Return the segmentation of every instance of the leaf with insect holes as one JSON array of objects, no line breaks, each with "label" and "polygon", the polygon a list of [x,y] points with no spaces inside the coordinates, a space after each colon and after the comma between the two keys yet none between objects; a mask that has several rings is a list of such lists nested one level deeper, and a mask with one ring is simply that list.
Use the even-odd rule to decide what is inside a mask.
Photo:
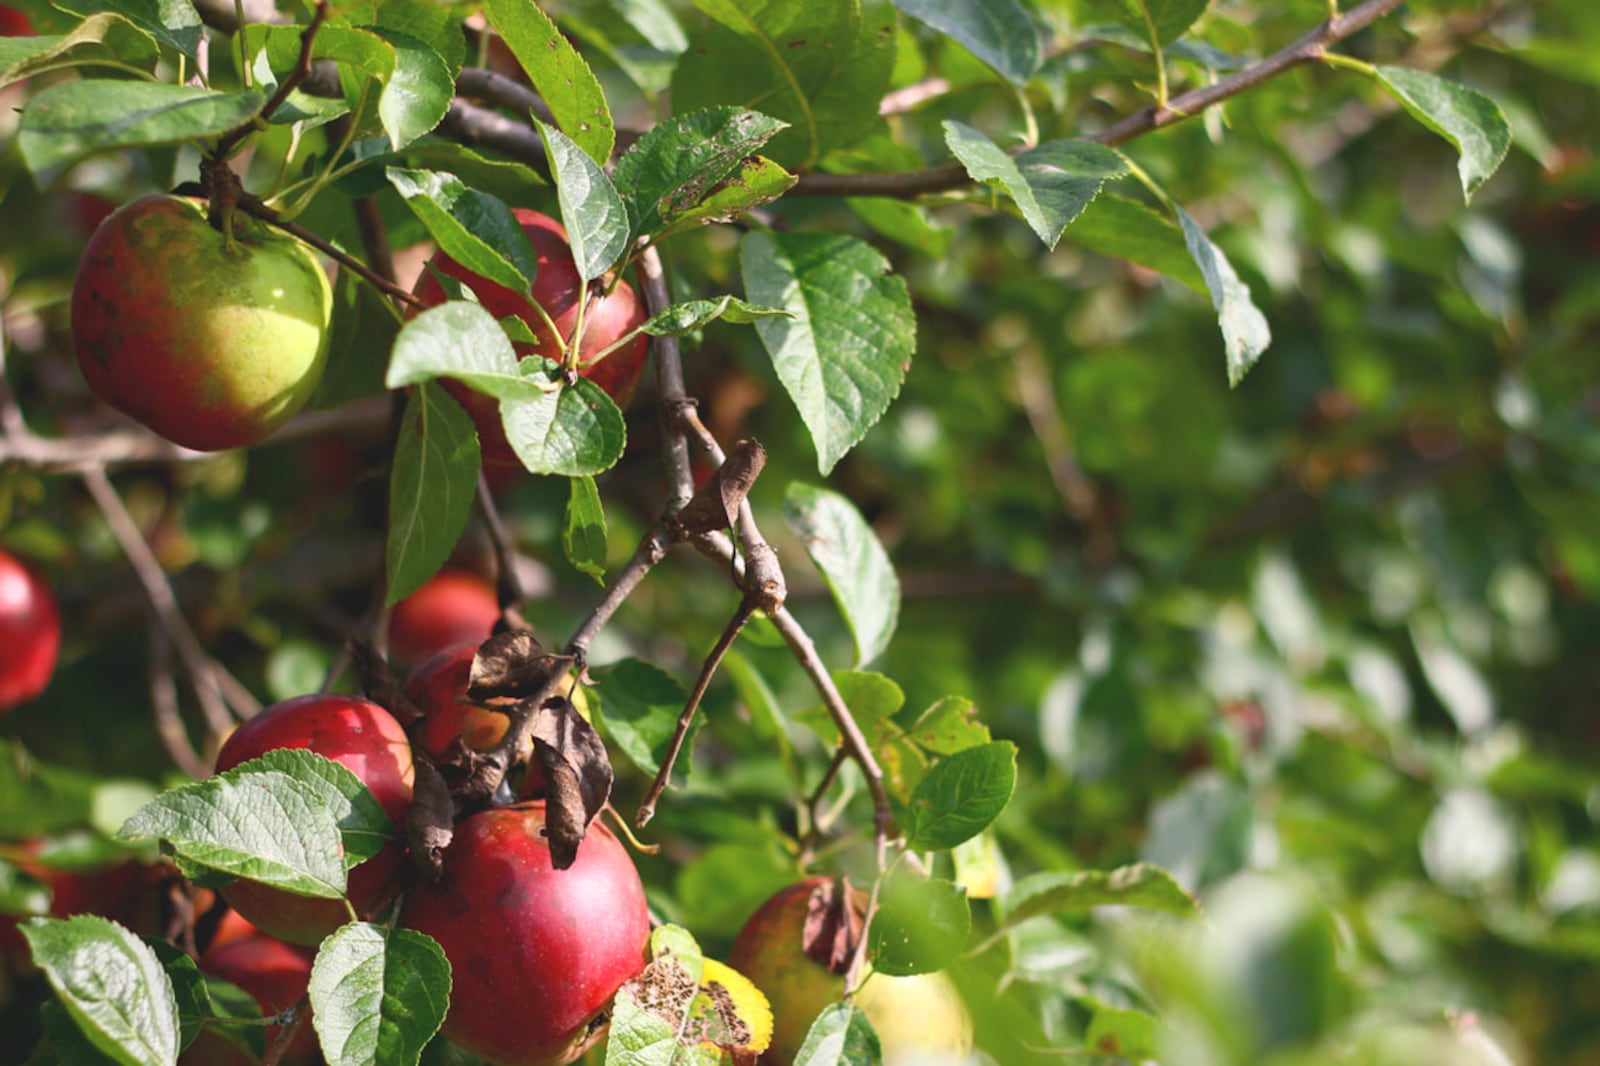
[{"label": "leaf with insect holes", "polygon": [[32,917],[18,926],[31,949],[33,961],[41,968],[61,1003],[88,1041],[111,1061],[136,1066],[168,1066],[175,1063],[180,1046],[180,1021],[172,984],[153,949],[124,927],[100,916],[82,915],[63,920]]},{"label": "leaf with insect holes", "polygon": [[632,237],[657,234],[678,217],[695,208],[727,181],[739,174],[747,159],[788,124],[758,112],[725,106],[707,108],[669,118],[648,130],[618,159],[613,176],[626,204]]},{"label": "leaf with insect holes", "polygon": [[421,933],[354,921],[340,928],[322,943],[311,972],[308,990],[312,1020],[329,1066],[367,1066],[374,1063],[415,1066],[424,1048],[441,1026],[449,1005],[451,966],[438,942]]},{"label": "leaf with insect holes", "polygon": [[710,322],[720,318],[732,323],[747,324],[762,318],[790,315],[787,311],[777,308],[754,305],[731,295],[724,295],[713,299],[698,299],[671,304],[652,315],[642,326],[643,331],[654,336],[679,336],[698,330]]},{"label": "leaf with insect holes", "polygon": [[605,1063],[610,1066],[723,1066],[732,1052],[752,1056],[766,1049],[772,1033],[772,1012],[765,996],[747,978],[718,961],[704,958],[689,932],[675,925],[664,925],[651,933],[649,961],[642,972],[621,986],[615,998],[611,1032],[608,1036]]},{"label": "leaf with insect holes", "polygon": [[615,140],[615,127],[601,86],[586,62],[551,20],[532,0],[486,0],[482,10],[551,111],[557,125],[597,164],[604,165],[609,161]]},{"label": "leaf with insect holes", "polygon": [[1016,0],[983,0],[979,4],[967,0],[894,0],[895,6],[902,12],[922,22],[958,43],[1014,85],[1023,86],[1039,68],[1042,50],[1039,30],[1027,10]]},{"label": "leaf with insect holes", "polygon": [[27,170],[39,178],[93,154],[116,150],[180,144],[213,138],[253,118],[266,100],[257,92],[220,93],[187,86],[128,80],[74,79],[49,86],[28,101],[15,137]]},{"label": "leaf with insect holes", "polygon": [[389,526],[386,544],[387,605],[391,606],[418,589],[444,565],[465,528],[476,492],[482,454],[472,419],[440,385],[426,381],[411,391],[397,435],[390,482]]}]

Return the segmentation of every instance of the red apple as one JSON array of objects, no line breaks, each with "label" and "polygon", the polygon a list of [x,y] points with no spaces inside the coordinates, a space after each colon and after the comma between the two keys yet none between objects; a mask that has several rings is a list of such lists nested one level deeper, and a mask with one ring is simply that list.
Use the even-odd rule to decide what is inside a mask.
[{"label": "red apple", "polygon": [[39,695],[46,687],[53,673],[59,648],[61,628],[58,607],[49,586],[36,574],[10,554],[0,550],[0,711],[4,711]]},{"label": "red apple", "polygon": [[165,195],[142,198],[119,209],[102,223],[86,247],[71,293],[73,347],[88,385],[101,398],[173,442],[200,451],[248,446],[262,440],[301,408],[319,383],[327,353],[333,293],[327,275],[307,245],[238,211],[228,236],[208,224],[205,205],[192,199]]},{"label": "red apple", "polygon": [[0,5],[0,37],[30,36],[34,34],[31,24],[25,14],[10,6]]},{"label": "red apple", "polygon": [[590,828],[568,870],[554,870],[544,830],[545,805],[529,801],[482,812],[461,823],[444,857],[441,881],[421,884],[407,895],[400,924],[439,941],[452,967],[451,1006],[442,1032],[461,1047],[502,1066],[554,1066],[571,1062],[601,1036],[609,1020],[609,1005],[618,988],[643,968],[650,923],[642,885],[630,856],[608,829],[596,822]]},{"label": "red apple", "polygon": [[[210,947],[197,962],[202,972],[237,985],[257,1001],[264,1017],[273,1017],[299,1001],[307,989],[315,952],[258,933]],[[204,1031],[179,1060],[183,1066],[218,1066],[222,1063],[253,1062],[243,1050],[215,1032]],[[280,1062],[294,1066],[309,1066],[322,1061],[309,1016],[301,1024]],[[280,1027],[268,1026],[264,1035],[270,1048]]]},{"label": "red apple", "polygon": [[464,642],[481,643],[489,637],[501,612],[495,587],[479,576],[465,571],[443,569],[393,607],[389,624],[390,651],[396,658],[412,663],[419,663],[445,648]]},{"label": "red apple", "polygon": [[[827,878],[814,877],[783,888],[760,906],[738,935],[729,954],[729,965],[746,976],[766,994],[775,1015],[772,1042],[760,1061],[765,1066],[786,1066],[794,1060],[814,1019],[828,1006],[842,998],[846,979],[806,955],[803,945],[806,918],[813,894],[830,883]],[[965,1062],[973,1044],[971,1018],[953,982],[943,972],[900,977],[874,973],[868,976],[854,999],[878,1033],[885,1066]]]},{"label": "red apple", "polygon": [[[621,405],[628,403],[648,355],[648,338],[642,333],[597,363],[592,358],[645,321],[644,309],[631,285],[620,280],[607,298],[592,300],[584,319],[584,333],[578,344],[580,373],[596,383]],[[520,208],[513,211],[537,254],[538,270],[528,295],[545,310],[561,338],[570,344],[577,317],[580,279],[563,226],[555,219],[530,209]],[[473,291],[485,309],[498,318],[517,316],[527,323],[536,343],[514,345],[519,355],[539,354],[559,361],[561,348],[554,333],[523,295],[472,273],[441,251],[433,256],[419,280],[414,293],[431,307],[444,302],[447,296],[431,270],[456,278]],[[445,384],[475,419],[486,464],[519,465],[504,435],[497,400],[449,380]],[[591,295],[603,287],[603,279],[590,282]]]},{"label": "red apple", "polygon": [[471,666],[478,643],[464,643],[447,648],[432,656],[414,671],[405,684],[404,693],[426,714],[416,733],[417,740],[436,757],[444,758],[453,741],[459,738],[470,750],[483,751],[491,749],[505,736],[509,723],[509,717],[475,705],[466,699],[466,690]]},{"label": "red apple", "polygon": [[[398,829],[402,825],[412,794],[414,767],[408,738],[397,720],[382,707],[361,698],[331,694],[316,694],[289,699],[266,709],[231,733],[217,756],[216,770],[220,773],[274,749],[309,749],[344,765],[363,781]],[[231,905],[266,934],[297,944],[314,945],[349,919],[341,901],[302,897],[260,883],[238,880],[220,890]],[[379,902],[400,870],[403,856],[400,847],[393,842],[349,872],[348,896],[360,914]]]}]

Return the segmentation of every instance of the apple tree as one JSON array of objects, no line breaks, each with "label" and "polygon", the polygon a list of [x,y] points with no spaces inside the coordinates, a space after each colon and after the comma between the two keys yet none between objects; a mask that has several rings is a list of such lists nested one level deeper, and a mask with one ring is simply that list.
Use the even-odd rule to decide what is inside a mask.
[{"label": "apple tree", "polygon": [[1600,635],[1600,362],[1595,359],[1600,17],[1586,0],[349,0],[23,0],[0,9],[0,1045],[35,1063],[645,1064],[1592,1062],[1600,1053],[1591,971],[1600,945],[1594,642]]}]

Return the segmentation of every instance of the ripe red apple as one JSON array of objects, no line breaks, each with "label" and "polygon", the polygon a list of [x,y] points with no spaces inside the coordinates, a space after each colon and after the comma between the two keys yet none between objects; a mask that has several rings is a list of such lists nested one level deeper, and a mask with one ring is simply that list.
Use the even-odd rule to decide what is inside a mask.
[{"label": "ripe red apple", "polygon": [[452,965],[451,1007],[442,1031],[464,1049],[503,1066],[555,1066],[573,1061],[602,1034],[609,1019],[609,1004],[618,988],[643,969],[650,922],[642,885],[629,854],[607,828],[593,823],[568,870],[554,870],[544,830],[545,804],[526,802],[481,812],[460,823],[444,856],[442,878],[437,884],[423,883],[407,894],[400,924],[437,939]]},{"label": "ripe red apple", "polygon": [[50,587],[36,574],[10,554],[0,550],[0,711],[4,711],[39,695],[46,687],[53,673],[59,648],[61,630],[59,611]]},{"label": "ripe red apple", "polygon": [[[274,749],[309,749],[344,765],[363,781],[398,829],[402,826],[412,795],[414,768],[409,740],[399,722],[382,707],[361,698],[333,694],[315,694],[291,699],[269,707],[233,731],[217,755],[216,771],[220,773]],[[349,919],[341,901],[302,897],[259,883],[241,880],[225,885],[220,892],[234,908],[268,935],[297,944],[314,945]],[[349,872],[348,896],[360,914],[378,902],[400,870],[403,856],[399,844],[391,843]]]},{"label": "ripe red apple", "polygon": [[478,644],[469,642],[447,648],[430,657],[410,675],[403,691],[426,715],[416,730],[416,739],[433,755],[443,758],[456,738],[460,738],[469,749],[483,751],[493,748],[504,736],[509,725],[509,717],[472,704],[465,697],[471,666]]},{"label": "ripe red apple", "polygon": [[304,405],[320,380],[327,352],[333,290],[323,269],[307,245],[237,211],[227,237],[207,223],[205,205],[191,199],[164,195],[142,198],[119,209],[103,222],[85,249],[73,287],[70,309],[74,348],[87,383],[99,397],[175,443],[200,451],[248,446],[265,438]]},{"label": "ripe red apple", "polygon": [[437,573],[414,592],[397,603],[392,610],[389,625],[390,651],[396,658],[412,663],[419,663],[445,648],[464,642],[481,643],[488,638],[501,613],[495,586],[477,575],[462,570],[444,569]]},{"label": "ripe red apple", "polygon": [[[297,1002],[306,993],[315,952],[258,933],[210,947],[197,962],[202,972],[237,985],[255,999],[265,1017],[273,1017]],[[254,1061],[243,1050],[218,1033],[204,1030],[180,1059],[181,1066],[219,1066],[223,1063]],[[302,1022],[280,1062],[294,1066],[310,1066],[321,1061],[315,1033],[309,1017]],[[280,1027],[268,1026],[264,1037],[270,1048]]]},{"label": "ripe red apple", "polygon": [[[813,1021],[826,1007],[842,998],[846,979],[806,955],[802,941],[812,893],[829,884],[827,878],[815,877],[790,885],[772,896],[752,915],[735,940],[727,961],[765,993],[774,1013],[773,1039],[760,1061],[765,1066],[786,1066],[794,1060]],[[853,999],[877,1030],[886,1066],[964,1062],[972,1047],[971,1017],[953,982],[943,972],[903,977],[872,973]]]},{"label": "ripe red apple", "polygon": [[25,14],[10,6],[0,5],[0,37],[30,36],[34,34],[31,24]]},{"label": "ripe red apple", "polygon": [[[607,298],[590,301],[578,350],[580,373],[597,384],[622,406],[627,403],[643,369],[648,352],[648,339],[643,333],[596,364],[592,358],[645,321],[644,309],[631,285],[620,280]],[[528,295],[545,310],[562,339],[570,343],[577,318],[580,279],[563,226],[555,219],[530,209],[520,208],[513,211],[537,254],[538,270]],[[444,302],[447,295],[431,271],[435,269],[460,281],[476,295],[486,310],[498,318],[517,316],[527,323],[537,343],[514,345],[519,355],[539,354],[559,361],[561,348],[550,328],[522,294],[472,273],[441,251],[433,257],[419,279],[414,293],[430,307]],[[486,464],[520,465],[504,435],[497,400],[453,381],[444,383],[475,419]],[[590,283],[591,295],[601,289],[601,279]]]}]

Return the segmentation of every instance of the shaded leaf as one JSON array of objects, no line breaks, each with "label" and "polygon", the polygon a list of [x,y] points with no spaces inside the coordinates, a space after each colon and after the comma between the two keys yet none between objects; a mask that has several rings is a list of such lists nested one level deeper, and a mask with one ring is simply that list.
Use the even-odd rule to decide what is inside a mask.
[{"label": "shaded leaf", "polygon": [[537,254],[508,206],[495,197],[468,187],[454,174],[390,167],[385,170],[388,179],[447,255],[470,271],[516,292],[527,292],[537,272]]},{"label": "shaded leaf", "polygon": [[[658,772],[688,695],[686,690],[670,675],[641,660],[629,658],[590,672],[597,686],[587,691],[592,703],[598,706],[602,723],[614,742],[633,763],[649,775]],[[692,733],[675,768],[680,774],[689,772],[688,759],[693,747]]]},{"label": "shaded leaf", "polygon": [[975,705],[963,697],[947,696],[934,703],[921,715],[907,732],[907,738],[930,752],[941,755],[948,755],[991,741],[988,727],[978,720]]},{"label": "shaded leaf", "polygon": [[399,428],[390,478],[389,526],[386,544],[386,603],[391,606],[422,586],[446,561],[465,528],[475,495],[481,459],[480,448],[472,418],[437,383],[425,382],[413,388]]},{"label": "shaded leaf", "polygon": [[1210,0],[1091,0],[1094,6],[1105,11],[1130,31],[1144,39],[1163,45],[1176,40],[1205,12]]},{"label": "shaded leaf", "polygon": [[92,15],[67,34],[30,37],[0,37],[0,88],[44,72],[89,63],[108,56],[114,56],[123,63],[142,64],[153,61],[157,54],[153,41],[122,17],[109,12]]},{"label": "shaded leaf", "polygon": [[1237,386],[1272,340],[1266,318],[1252,301],[1249,287],[1241,281],[1226,256],[1187,213],[1179,208],[1177,213],[1187,245],[1208,286],[1225,342],[1227,373],[1230,386]]},{"label": "shaded leaf", "polygon": [[1163,215],[1135,201],[1104,193],[1094,200],[1065,232],[1066,240],[1109,257],[1126,260],[1162,273],[1200,294],[1208,294],[1205,281],[1188,249],[1182,230]]},{"label": "shaded leaf", "polygon": [[592,477],[577,477],[569,480],[569,497],[565,512],[562,539],[564,553],[574,567],[603,585],[607,555],[607,530],[604,507]]},{"label": "shaded leaf", "polygon": [[984,0],[976,4],[967,0],[894,0],[896,8],[956,41],[1007,80],[1018,86],[1025,84],[1039,68],[1041,53],[1040,34],[1027,10],[1016,0]]},{"label": "shaded leaf", "polygon": [[1199,915],[1199,903],[1168,872],[1153,864],[1140,862],[1110,870],[1036,873],[1022,880],[1007,893],[1003,902],[1004,919],[997,928],[1008,929],[1037,916],[1109,905],[1139,907],[1187,917]]},{"label": "shaded leaf", "polygon": [[1097,196],[1104,182],[1127,174],[1127,161],[1115,150],[1090,141],[1074,140],[1049,142],[1011,157],[981,132],[952,119],[944,123],[947,144],[974,180],[1000,187],[1014,200],[1026,221],[1047,247],[1054,248],[1062,233]]},{"label": "shaded leaf", "polygon": [[1451,142],[1459,150],[1458,170],[1465,198],[1469,199],[1495,172],[1507,154],[1511,141],[1511,131],[1503,111],[1493,99],[1470,87],[1447,81],[1427,72],[1401,67],[1379,66],[1373,73],[1412,116]]},{"label": "shaded leaf", "polygon": [[879,905],[868,930],[870,959],[875,972],[902,976],[935,972],[950,964],[962,951],[971,928],[970,907],[964,887],[946,880],[903,874],[890,877],[880,886]]},{"label": "shaded leaf", "polygon": [[608,163],[615,140],[615,128],[604,94],[591,69],[546,14],[531,0],[486,0],[484,11],[490,24],[501,36],[547,105],[560,128],[597,164]]},{"label": "shaded leaf", "polygon": [[841,1002],[828,1006],[812,1024],[796,1057],[794,1066],[881,1066],[882,1053],[877,1035],[863,1011],[852,1004]]},{"label": "shaded leaf", "polygon": [[16,138],[26,166],[36,177],[68,165],[94,153],[196,141],[220,135],[254,116],[266,100],[257,92],[218,93],[188,86],[122,80],[74,79],[48,87],[28,101]]},{"label": "shaded leaf", "polygon": [[671,304],[652,315],[641,327],[645,332],[655,336],[680,336],[697,330],[719,318],[736,323],[751,323],[761,318],[789,315],[782,309],[755,305],[728,294],[714,299],[700,299]]},{"label": "shaded leaf", "polygon": [[801,540],[825,580],[855,639],[858,665],[873,661],[887,648],[897,624],[901,597],[899,582],[887,554],[868,523],[848,498],[828,490],[793,482],[786,493],[783,509],[785,521]]},{"label": "shaded leaf", "polygon": [[191,58],[196,57],[203,32],[202,23],[193,3],[188,0],[57,0],[52,6],[73,14],[87,16],[108,12],[118,14],[155,40]]}]

